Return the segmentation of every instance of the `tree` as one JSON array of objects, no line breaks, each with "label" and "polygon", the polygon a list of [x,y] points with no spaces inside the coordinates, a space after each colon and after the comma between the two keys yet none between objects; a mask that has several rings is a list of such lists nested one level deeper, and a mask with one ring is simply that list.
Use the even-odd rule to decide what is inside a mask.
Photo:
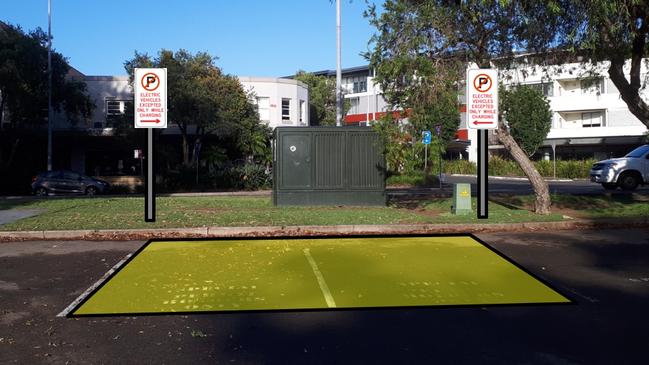
[{"label": "tree", "polygon": [[335,80],[324,76],[320,76],[302,71],[298,71],[294,79],[307,84],[309,91],[309,116],[311,125],[328,126],[334,126],[336,122],[336,98],[335,91],[336,87]]},{"label": "tree", "polygon": [[[521,42],[530,39],[535,40],[534,52],[553,54],[556,62],[581,57],[585,63],[594,68],[600,61],[608,61],[608,74],[632,114],[649,128],[649,104],[641,97],[640,92],[645,89],[648,75],[643,82],[641,71],[643,62],[649,65],[644,58],[649,57],[649,2],[641,0],[553,0],[546,3],[540,2],[536,4],[526,3],[524,7],[524,16],[543,19],[545,26],[532,29],[521,37]],[[628,65],[629,79],[625,74]]]},{"label": "tree", "polygon": [[[48,36],[39,28],[26,34],[20,27],[0,22],[0,129],[8,121],[9,129],[13,130],[43,127],[47,122],[48,94],[47,51]],[[52,51],[52,104],[54,111],[64,114],[72,124],[87,121],[92,112],[94,105],[86,93],[86,84],[82,81],[69,77],[70,67],[64,57],[60,53]],[[7,159],[0,158],[0,167],[6,167],[11,165],[20,139],[16,138]]]},{"label": "tree", "polygon": [[552,114],[547,100],[540,90],[524,85],[518,85],[508,90],[501,89],[500,94],[500,107],[502,111],[511,135],[525,153],[530,157],[541,147],[551,128]]},{"label": "tree", "polygon": [[[259,118],[251,101],[236,77],[224,74],[215,64],[216,58],[204,52],[192,54],[184,50],[177,51],[161,50],[156,58],[136,52],[133,59],[126,61],[124,65],[132,80],[135,68],[151,67],[158,68],[167,68],[168,86],[168,119],[176,124],[181,132],[183,165],[188,166],[194,163],[194,157],[190,152],[192,144],[189,140],[190,125],[195,127],[194,144],[208,135],[215,135],[222,138],[235,138],[240,146],[254,146],[244,139],[259,137]],[[245,147],[246,152],[254,155],[255,147]]]},{"label": "tree", "polygon": [[[537,20],[523,17],[522,3],[506,1],[462,1],[456,2],[425,0],[385,0],[383,13],[379,14],[374,5],[370,5],[366,15],[378,31],[371,40],[374,48],[366,55],[372,66],[376,68],[377,78],[390,104],[404,109],[411,108],[425,111],[435,107],[438,100],[450,102],[449,94],[457,93],[460,87],[458,81],[463,79],[464,71],[471,61],[480,67],[507,66],[504,61],[513,55],[515,49],[524,49],[525,44],[518,41],[530,27],[542,26]],[[497,132],[498,139],[519,165],[530,181],[535,192],[535,213],[547,215],[550,211],[550,199],[548,185],[508,131],[501,118]]]}]

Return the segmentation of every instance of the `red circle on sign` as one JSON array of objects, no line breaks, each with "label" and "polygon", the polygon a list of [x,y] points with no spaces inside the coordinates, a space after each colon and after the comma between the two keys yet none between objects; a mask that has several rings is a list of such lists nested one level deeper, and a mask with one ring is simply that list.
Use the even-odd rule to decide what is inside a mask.
[{"label": "red circle on sign", "polygon": [[[158,88],[160,84],[160,80],[158,76],[154,73],[146,73],[141,79],[141,84],[144,89],[148,91],[153,91],[157,89]],[[148,85],[145,85],[144,81],[149,75],[153,75],[155,77],[156,81],[156,86],[150,89]]]},{"label": "red circle on sign", "polygon": [[[473,85],[475,89],[479,92],[484,92],[482,93],[488,92],[491,88],[493,84],[493,82],[490,76],[486,74],[479,74],[474,78]],[[488,86],[485,90],[481,90],[482,85],[476,84],[476,81],[482,77],[486,77],[489,81]]]}]

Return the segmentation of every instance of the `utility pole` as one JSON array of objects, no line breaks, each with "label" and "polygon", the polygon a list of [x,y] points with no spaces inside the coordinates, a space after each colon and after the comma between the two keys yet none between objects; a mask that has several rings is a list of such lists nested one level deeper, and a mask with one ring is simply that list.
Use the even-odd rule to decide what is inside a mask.
[{"label": "utility pole", "polygon": [[342,86],[341,63],[341,5],[340,0],[336,0],[337,14],[337,57],[336,80],[336,126],[342,126],[343,103]]},{"label": "utility pole", "polygon": [[48,0],[48,127],[47,166],[47,170],[50,171],[52,170],[52,121],[53,117],[52,106],[52,78],[51,55],[52,36],[51,33],[51,0]]}]

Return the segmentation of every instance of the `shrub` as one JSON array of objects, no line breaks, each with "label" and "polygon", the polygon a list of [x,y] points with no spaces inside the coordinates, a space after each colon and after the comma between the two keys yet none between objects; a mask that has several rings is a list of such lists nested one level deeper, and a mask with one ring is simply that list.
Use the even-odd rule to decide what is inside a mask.
[{"label": "shrub", "polygon": [[451,160],[447,161],[444,161],[443,165],[443,169],[446,174],[458,174],[471,175],[476,174],[476,164],[467,160]]},{"label": "shrub", "polygon": [[412,172],[407,174],[399,175],[398,174],[389,176],[386,181],[386,185],[390,186],[399,185],[404,185],[420,187],[435,187],[439,185],[439,180],[437,175],[426,175],[422,172]]},{"label": "shrub", "polygon": [[504,159],[498,156],[491,156],[488,163],[489,175],[494,176],[524,176],[523,172],[515,161],[511,160]]},{"label": "shrub", "polygon": [[256,190],[270,187],[272,184],[272,175],[269,170],[263,165],[252,163],[246,163],[246,164],[234,167],[231,171],[231,176],[235,178],[237,187],[246,190]]},{"label": "shrub", "polygon": [[[573,179],[580,178],[588,178],[591,166],[598,161],[594,159],[588,159],[584,160],[556,160],[556,177]],[[522,171],[515,161],[509,160],[496,156],[492,156],[489,161],[489,175],[494,176],[524,176]],[[453,160],[444,162],[444,172],[447,174],[476,174],[476,164],[467,160]],[[538,172],[545,177],[554,177],[554,168],[552,160],[541,160],[533,162]]]}]

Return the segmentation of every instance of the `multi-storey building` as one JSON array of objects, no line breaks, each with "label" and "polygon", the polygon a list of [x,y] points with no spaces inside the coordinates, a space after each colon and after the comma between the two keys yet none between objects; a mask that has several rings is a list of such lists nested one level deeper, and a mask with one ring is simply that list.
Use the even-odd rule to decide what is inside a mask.
[{"label": "multi-storey building", "polygon": [[[501,73],[501,79],[505,85],[527,84],[537,88],[548,98],[553,117],[551,129],[536,157],[551,158],[554,145],[557,156],[565,158],[605,158],[624,154],[642,142],[647,132],[646,126],[630,113],[627,106],[612,82],[606,75],[607,64],[603,63],[594,69],[577,62],[550,67],[528,66]],[[372,70],[367,66],[342,69],[344,98],[350,101],[351,108],[345,117],[345,125],[367,125],[389,111],[388,106],[384,99],[379,85],[374,85]],[[459,102],[461,122],[456,135],[456,140],[452,142],[450,157],[468,158],[474,162],[477,158],[477,146],[476,131],[466,127],[466,116],[463,96],[461,94]],[[314,74],[335,77],[335,70],[318,71]],[[493,143],[489,148],[496,154],[502,147],[492,138]],[[642,78],[647,75],[646,63],[643,63]],[[649,93],[643,91],[644,99],[648,100]],[[629,67],[624,68],[628,76]]]},{"label": "multi-storey building", "polygon": [[[521,84],[533,86],[543,93],[549,102],[553,117],[551,128],[538,155],[548,158],[552,157],[552,146],[555,146],[557,156],[568,158],[589,158],[602,159],[623,155],[643,142],[648,128],[632,114],[612,81],[608,76],[608,61],[592,66],[579,63],[569,63],[553,66],[538,66],[522,67],[501,73],[504,83],[510,85]],[[647,65],[644,61],[641,76],[644,81],[647,74]],[[643,88],[641,95],[645,101],[649,101],[649,92]],[[629,80],[630,63],[623,69]]]}]

